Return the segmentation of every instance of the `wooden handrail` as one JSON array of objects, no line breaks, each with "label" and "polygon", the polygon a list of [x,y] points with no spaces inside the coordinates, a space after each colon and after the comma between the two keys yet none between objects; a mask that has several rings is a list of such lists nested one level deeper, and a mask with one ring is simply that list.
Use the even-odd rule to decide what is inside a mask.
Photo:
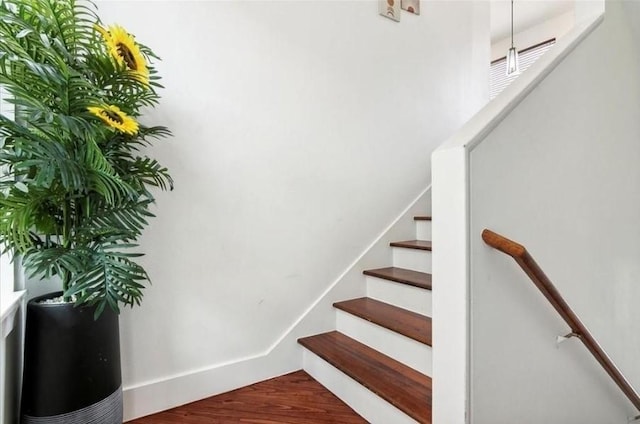
[{"label": "wooden handrail", "polygon": [[482,233],[482,237],[486,244],[512,257],[520,266],[569,326],[573,335],[577,336],[636,408],[640,411],[640,397],[612,361],[603,350],[591,334],[564,300],[556,288],[528,252],[525,247],[490,230],[486,229]]}]

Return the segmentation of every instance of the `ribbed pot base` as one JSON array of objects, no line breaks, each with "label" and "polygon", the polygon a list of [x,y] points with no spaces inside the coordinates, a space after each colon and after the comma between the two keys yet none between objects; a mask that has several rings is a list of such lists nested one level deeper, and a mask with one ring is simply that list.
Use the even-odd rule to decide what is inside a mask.
[{"label": "ribbed pot base", "polygon": [[23,424],[122,424],[123,420],[122,395],[122,388],[120,387],[112,394],[101,401],[82,409],[59,415],[47,417],[34,417],[23,414],[22,421]]}]

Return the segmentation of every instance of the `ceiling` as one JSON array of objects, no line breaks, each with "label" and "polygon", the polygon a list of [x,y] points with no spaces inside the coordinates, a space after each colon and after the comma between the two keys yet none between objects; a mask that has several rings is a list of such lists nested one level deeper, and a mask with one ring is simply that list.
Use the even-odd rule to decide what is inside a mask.
[{"label": "ceiling", "polygon": [[[514,0],[514,31],[517,33],[551,18],[568,12],[573,10],[575,5],[575,0]],[[511,0],[491,0],[491,40],[498,40],[509,36],[511,28]]]}]

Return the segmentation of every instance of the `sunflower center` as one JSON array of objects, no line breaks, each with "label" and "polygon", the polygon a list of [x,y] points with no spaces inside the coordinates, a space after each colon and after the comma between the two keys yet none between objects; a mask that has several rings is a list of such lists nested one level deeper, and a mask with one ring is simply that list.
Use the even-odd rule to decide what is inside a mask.
[{"label": "sunflower center", "polygon": [[135,57],[131,51],[127,46],[122,43],[118,43],[117,46],[118,53],[125,62],[128,68],[132,70],[137,70],[138,68],[137,63]]},{"label": "sunflower center", "polygon": [[102,113],[111,120],[119,124],[123,124],[124,121],[120,115],[112,111],[108,110],[103,110]]}]

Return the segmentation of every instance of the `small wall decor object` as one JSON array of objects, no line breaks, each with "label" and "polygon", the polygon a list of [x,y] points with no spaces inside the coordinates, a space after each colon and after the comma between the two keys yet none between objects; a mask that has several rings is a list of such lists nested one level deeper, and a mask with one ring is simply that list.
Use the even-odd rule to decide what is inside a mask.
[{"label": "small wall decor object", "polygon": [[400,16],[401,10],[400,6],[401,0],[379,0],[379,12],[381,15],[398,22],[400,21]]},{"label": "small wall decor object", "polygon": [[401,9],[414,14],[416,15],[420,15],[420,0],[401,0]]}]

